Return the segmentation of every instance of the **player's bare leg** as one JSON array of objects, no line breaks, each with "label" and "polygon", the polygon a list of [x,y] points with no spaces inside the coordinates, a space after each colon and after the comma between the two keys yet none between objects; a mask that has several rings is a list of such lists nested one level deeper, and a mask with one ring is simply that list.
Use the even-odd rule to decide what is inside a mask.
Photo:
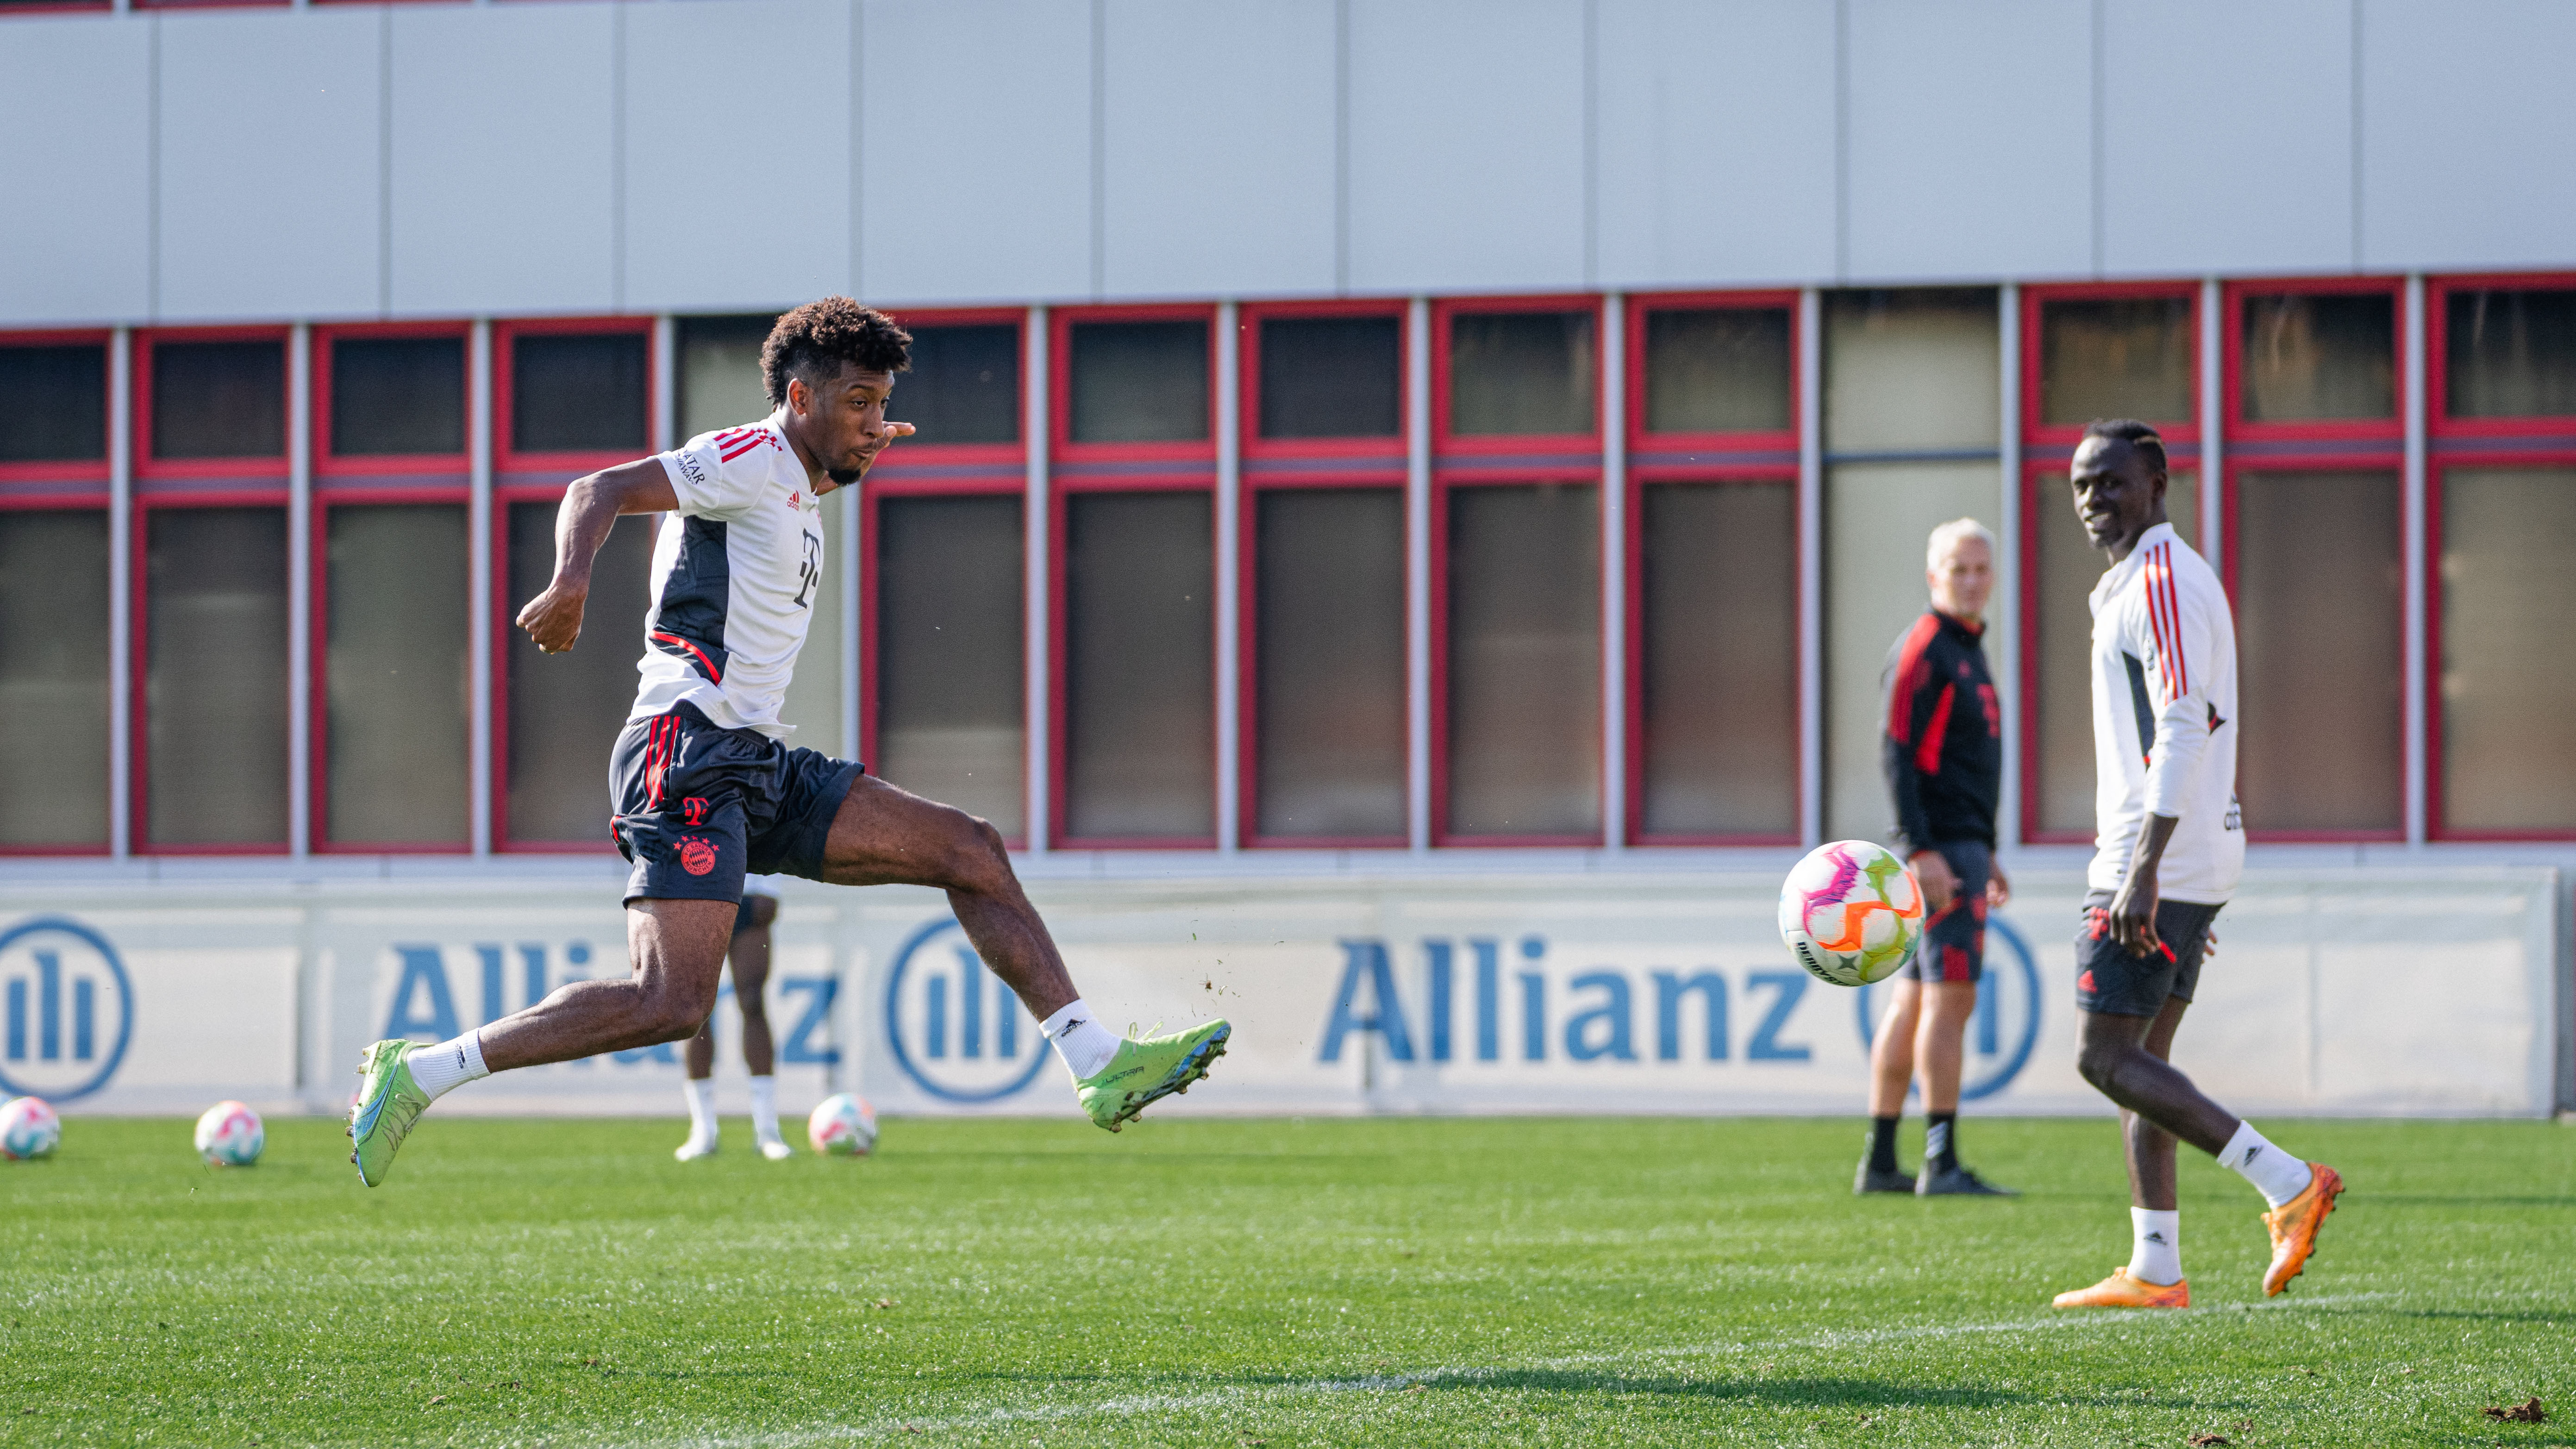
[{"label": "player's bare leg", "polygon": [[[2158,1017],[2081,1012],[2078,1067],[2083,1078],[2121,1108],[2216,1156],[2239,1126],[2239,1120],[2210,1099],[2165,1058],[2186,1003],[2169,998]],[[2150,1033],[2161,1024],[2163,1051],[2149,1049]]]},{"label": "player's bare leg", "polygon": [[1889,998],[1872,1042],[1869,1105],[1872,1127],[1867,1153],[1855,1177],[1855,1193],[1912,1193],[1915,1179],[1900,1168],[1895,1153],[1895,1138],[1914,1073],[1916,1044],[1921,1013],[1922,983],[1902,977],[1889,983]]},{"label": "player's bare leg", "polygon": [[[770,967],[771,928],[779,907],[775,897],[750,893],[743,900],[729,945],[727,958],[740,1019],[742,1052],[752,1091],[756,1144],[773,1161],[792,1154],[777,1131],[773,1039],[766,1012],[765,989]],[[717,1013],[711,1011],[705,1023],[684,1049],[692,1127],[689,1139],[674,1154],[684,1162],[714,1153],[719,1142],[712,1087]]]},{"label": "player's bare leg", "polygon": [[1977,988],[1973,983],[1943,981],[1924,984],[1915,1056],[1928,1114],[1955,1114],[1959,1104],[1965,1026],[1976,1010]]}]

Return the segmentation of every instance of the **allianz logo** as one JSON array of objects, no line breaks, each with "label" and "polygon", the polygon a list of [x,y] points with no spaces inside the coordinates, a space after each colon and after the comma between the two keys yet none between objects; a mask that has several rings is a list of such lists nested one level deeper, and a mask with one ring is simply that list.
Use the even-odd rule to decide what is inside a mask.
[{"label": "allianz logo", "polygon": [[[536,1003],[560,986],[602,975],[625,975],[625,959],[614,956],[593,972],[594,949],[587,940],[453,944],[395,943],[388,948],[391,988],[384,1000],[379,1037],[442,1041],[462,1033],[469,1023],[461,1007],[473,1008],[472,1025],[484,1025]],[[771,975],[771,990],[786,1008],[772,1017],[787,1028],[778,1036],[777,1059],[781,1065],[837,1065],[841,1052],[831,1039],[830,1017],[840,984],[837,977]],[[674,1043],[609,1053],[606,1059],[625,1068],[646,1063],[681,1066]],[[602,1058],[592,1056],[566,1064],[576,1068],[592,1067]]]},{"label": "allianz logo", "polygon": [[69,917],[42,916],[23,920],[0,934],[0,1097],[33,1094],[58,1105],[98,1092],[113,1077],[130,1043],[137,1011],[131,980],[117,951],[103,934]]}]

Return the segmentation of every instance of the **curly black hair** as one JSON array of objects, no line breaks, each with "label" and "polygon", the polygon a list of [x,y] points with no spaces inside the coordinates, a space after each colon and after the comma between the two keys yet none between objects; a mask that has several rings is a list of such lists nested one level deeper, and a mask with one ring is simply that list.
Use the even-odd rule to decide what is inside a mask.
[{"label": "curly black hair", "polygon": [[2140,453],[2153,472],[2168,472],[2167,458],[2161,438],[2151,425],[2134,419],[2097,419],[2088,424],[2082,436],[2127,444]]},{"label": "curly black hair", "polygon": [[762,348],[762,371],[767,396],[773,407],[785,404],[790,377],[803,377],[810,385],[834,375],[844,364],[875,372],[897,373],[908,370],[911,336],[886,315],[843,296],[829,296],[781,314]]}]

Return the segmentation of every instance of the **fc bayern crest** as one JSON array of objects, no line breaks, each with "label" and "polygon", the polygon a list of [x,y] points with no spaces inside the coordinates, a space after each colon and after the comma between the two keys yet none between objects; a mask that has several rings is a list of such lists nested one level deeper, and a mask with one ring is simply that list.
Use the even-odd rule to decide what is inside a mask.
[{"label": "fc bayern crest", "polygon": [[116,1072],[133,1033],[134,1001],[130,978],[112,945],[93,929],[65,917],[38,917],[21,922],[0,936],[0,1093],[40,1097],[57,1104],[78,1099],[102,1088]]}]

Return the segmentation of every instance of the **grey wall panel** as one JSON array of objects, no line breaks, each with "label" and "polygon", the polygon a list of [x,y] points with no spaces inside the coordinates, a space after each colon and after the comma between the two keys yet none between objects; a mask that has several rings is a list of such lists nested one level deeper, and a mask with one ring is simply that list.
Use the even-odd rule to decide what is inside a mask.
[{"label": "grey wall panel", "polygon": [[2158,0],[2155,4],[2105,7],[2103,269],[2113,275],[2194,275],[2212,272],[2332,271],[2347,268],[2353,258],[2351,0],[2284,0],[2253,7],[2222,0]]},{"label": "grey wall panel", "polygon": [[167,320],[374,315],[382,304],[382,65],[385,17],[374,10],[340,9],[236,15],[176,12],[160,18],[160,318]]},{"label": "grey wall panel", "polygon": [[862,8],[860,277],[866,298],[883,302],[1021,301],[1081,297],[1091,291],[1092,7],[1066,0],[987,0],[969,8],[918,0],[866,0]]},{"label": "grey wall panel", "polygon": [[1585,279],[1584,30],[1581,0],[1498,0],[1467,6],[1438,0],[1371,0],[1351,6],[1350,145],[1350,267],[1354,290],[1548,290],[1583,286]]},{"label": "grey wall panel", "polygon": [[1848,56],[1847,266],[1853,280],[2072,276],[2091,270],[2091,8],[2055,0],[1984,0],[1928,6],[1909,0],[1851,0]]},{"label": "grey wall panel", "polygon": [[851,7],[846,0],[734,0],[722,5],[638,5],[627,10],[623,211],[626,310],[724,311],[791,305],[850,288],[851,88],[840,83],[778,89],[780,56],[801,56],[800,64],[837,80],[850,56]]},{"label": "grey wall panel", "polygon": [[2576,52],[2576,7],[2552,0],[2467,0],[2442,6],[2365,0],[2363,10],[2362,267],[2374,270],[2426,267],[2567,267],[2576,261],[2576,127],[2570,123],[2568,61]]},{"label": "grey wall panel", "polygon": [[0,225],[0,327],[139,320],[150,308],[150,40],[147,22],[102,16],[6,17],[5,43],[0,43],[0,195],[10,198],[6,225]]},{"label": "grey wall panel", "polygon": [[1832,276],[1835,257],[1835,20],[1833,6],[1788,0],[1720,6],[1697,0],[1602,0],[1598,12],[1598,251],[1601,283],[1615,287],[1734,285],[1808,281]]},{"label": "grey wall panel", "polygon": [[615,306],[615,259],[613,49],[618,6],[593,2],[482,7],[396,6],[392,14],[391,310],[400,313],[605,311]]},{"label": "grey wall panel", "polygon": [[1329,292],[1336,282],[1336,18],[1333,0],[1122,0],[1106,9],[1103,282],[1110,294],[1191,296]]}]

